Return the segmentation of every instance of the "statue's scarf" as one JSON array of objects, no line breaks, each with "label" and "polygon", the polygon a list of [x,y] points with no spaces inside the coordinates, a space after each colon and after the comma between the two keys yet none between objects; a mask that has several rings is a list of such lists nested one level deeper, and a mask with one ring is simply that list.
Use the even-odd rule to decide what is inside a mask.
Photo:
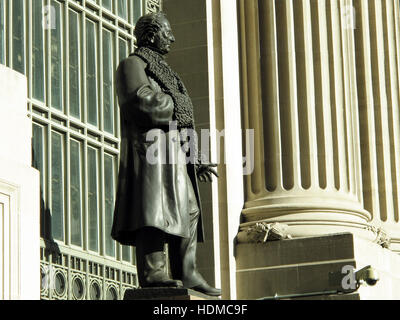
[{"label": "statue's scarf", "polygon": [[164,59],[162,55],[146,47],[140,47],[132,54],[141,58],[147,63],[146,72],[151,77],[158,83],[165,93],[170,95],[174,102],[174,120],[176,120],[179,128],[194,128],[193,106],[192,102],[184,85],[178,74],[171,69]]}]

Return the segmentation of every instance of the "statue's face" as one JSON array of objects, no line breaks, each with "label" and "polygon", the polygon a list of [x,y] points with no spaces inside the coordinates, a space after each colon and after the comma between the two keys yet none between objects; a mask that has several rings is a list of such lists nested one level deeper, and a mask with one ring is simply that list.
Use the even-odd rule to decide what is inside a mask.
[{"label": "statue's face", "polygon": [[159,22],[160,22],[162,26],[160,30],[155,34],[151,45],[152,48],[161,54],[166,54],[170,51],[170,47],[173,42],[175,42],[175,39],[172,33],[172,30],[168,21],[166,18],[162,18]]}]

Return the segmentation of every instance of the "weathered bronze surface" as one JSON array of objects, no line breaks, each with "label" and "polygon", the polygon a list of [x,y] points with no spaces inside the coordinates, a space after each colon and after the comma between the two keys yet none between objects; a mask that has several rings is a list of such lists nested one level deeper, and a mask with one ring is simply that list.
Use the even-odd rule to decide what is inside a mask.
[{"label": "weathered bronze surface", "polygon": [[[116,75],[116,84],[121,116],[121,153],[117,193],[112,232],[112,237],[122,244],[136,246],[137,264],[140,287],[182,287],[196,290],[209,295],[220,295],[220,290],[210,287],[198,272],[196,266],[196,253],[197,241],[203,241],[203,234],[200,199],[198,181],[211,181],[212,174],[217,175],[213,168],[214,164],[203,164],[199,161],[194,140],[188,138],[187,132],[194,130],[193,107],[192,102],[181,79],[170,67],[164,59],[175,39],[166,16],[161,13],[153,13],[141,17],[136,25],[135,31],[138,47],[134,53],[120,63]],[[172,279],[165,271],[166,259],[163,251],[164,243],[168,243]],[[149,141],[149,136],[158,138]]]}]

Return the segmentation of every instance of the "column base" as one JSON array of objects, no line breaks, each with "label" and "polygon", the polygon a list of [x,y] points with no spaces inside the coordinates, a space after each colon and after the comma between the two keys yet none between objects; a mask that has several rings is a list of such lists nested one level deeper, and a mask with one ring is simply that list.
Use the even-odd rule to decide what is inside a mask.
[{"label": "column base", "polygon": [[343,199],[338,196],[334,198],[322,195],[320,198],[314,196],[302,197],[287,197],[262,199],[246,203],[246,207],[242,212],[240,230],[246,232],[246,229],[257,223],[281,223],[288,226],[287,232],[294,238],[303,237],[308,237],[339,233],[349,232],[370,241],[374,241],[378,236],[376,231],[370,224],[371,218],[371,214],[364,209],[361,204],[350,197],[348,200],[343,194]]},{"label": "column base", "polygon": [[[237,299],[301,299],[340,299],[400,299],[400,256],[393,252],[369,241],[358,237],[351,233],[342,233],[322,236],[280,240],[263,243],[238,243],[236,247],[237,279]],[[357,270],[370,265],[378,272],[379,280],[374,286],[362,285],[357,289],[345,287],[342,282],[349,283],[344,278],[348,273],[342,273],[342,267],[347,266],[352,266]]]},{"label": "column base", "polygon": [[264,211],[260,208],[253,208],[251,214],[248,213],[251,211],[244,211],[242,215],[242,222],[240,226],[240,236],[247,232],[248,228],[252,227],[258,223],[280,223],[287,226],[287,233],[293,238],[320,236],[330,234],[334,234],[346,232],[352,233],[361,238],[371,241],[378,241],[380,236],[377,231],[378,229],[373,227],[363,215],[359,214],[363,211],[358,212],[342,209],[342,210],[330,208],[318,208],[290,206],[286,206],[272,211]]}]

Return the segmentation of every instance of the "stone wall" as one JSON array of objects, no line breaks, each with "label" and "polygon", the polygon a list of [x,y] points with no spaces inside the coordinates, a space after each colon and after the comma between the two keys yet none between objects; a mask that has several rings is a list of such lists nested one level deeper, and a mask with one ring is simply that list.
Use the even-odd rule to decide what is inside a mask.
[{"label": "stone wall", "polygon": [[0,64],[0,212],[0,251],[0,300],[17,299],[40,299],[40,256],[39,252],[40,246],[39,213],[40,199],[39,172],[31,167],[31,147],[32,125],[27,113],[27,80],[24,76]]}]

